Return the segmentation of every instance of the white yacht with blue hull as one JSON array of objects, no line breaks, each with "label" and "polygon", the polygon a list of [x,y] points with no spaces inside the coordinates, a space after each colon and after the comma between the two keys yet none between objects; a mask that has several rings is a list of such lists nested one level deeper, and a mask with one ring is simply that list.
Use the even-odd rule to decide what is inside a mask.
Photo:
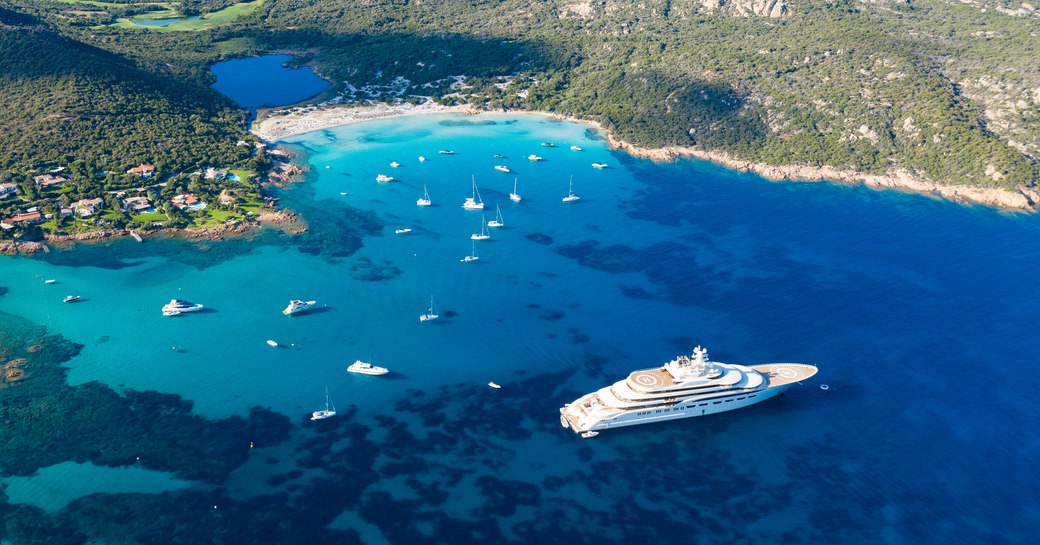
[{"label": "white yacht with blue hull", "polygon": [[626,379],[582,397],[560,409],[562,426],[589,438],[597,430],[699,416],[737,409],[763,401],[781,393],[795,383],[808,379],[818,373],[815,366],[797,363],[774,363],[749,366],[711,362],[705,349],[698,346],[691,356],[680,356],[658,368],[634,371]]}]

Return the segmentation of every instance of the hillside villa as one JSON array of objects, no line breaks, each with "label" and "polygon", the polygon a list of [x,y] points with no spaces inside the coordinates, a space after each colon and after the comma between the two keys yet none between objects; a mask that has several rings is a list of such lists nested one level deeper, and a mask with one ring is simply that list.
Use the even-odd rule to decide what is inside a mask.
[{"label": "hillside villa", "polygon": [[42,214],[34,208],[23,213],[17,214],[4,220],[4,223],[12,225],[24,224],[29,225],[41,222],[43,218]]},{"label": "hillside villa", "polygon": [[130,213],[140,213],[155,212],[152,205],[147,197],[138,196],[124,199],[122,202],[124,211]]},{"label": "hillside villa", "polygon": [[75,213],[83,217],[88,217],[96,213],[103,205],[104,201],[100,198],[96,198],[92,199],[83,199],[70,204],[70,208],[74,210]]},{"label": "hillside villa", "polygon": [[0,183],[0,199],[2,199],[14,194],[15,194],[18,188],[17,184],[11,183]]},{"label": "hillside villa", "polygon": [[127,174],[132,174],[141,176],[143,178],[148,178],[153,174],[155,170],[155,166],[151,164],[143,164],[132,168],[127,171]]},{"label": "hillside villa", "polygon": [[206,208],[206,203],[200,200],[193,194],[181,194],[172,198],[171,202],[173,206],[179,210],[201,210]]},{"label": "hillside villa", "polygon": [[67,181],[67,179],[63,177],[50,174],[36,175],[33,179],[36,185],[41,188],[47,188],[52,186],[61,184]]}]

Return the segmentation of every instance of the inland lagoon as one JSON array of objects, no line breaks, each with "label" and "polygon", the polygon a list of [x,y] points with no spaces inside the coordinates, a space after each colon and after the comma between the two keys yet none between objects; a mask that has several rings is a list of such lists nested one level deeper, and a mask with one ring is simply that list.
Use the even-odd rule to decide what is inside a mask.
[{"label": "inland lagoon", "polygon": [[[868,544],[1027,543],[1040,525],[1033,475],[1036,442],[1024,433],[1040,416],[1034,393],[1040,384],[1034,329],[1040,318],[1040,218],[894,192],[820,183],[774,183],[698,160],[659,164],[613,152],[591,127],[534,115],[408,116],[329,129],[287,139],[311,166],[306,181],[283,189],[280,202],[308,219],[307,233],[205,243],[180,240],[117,241],[35,256],[0,258],[0,409],[0,541],[7,543],[162,543],[177,542],[429,544],[721,543]],[[587,441],[560,427],[558,407],[633,371],[660,364],[701,344],[719,361],[746,364],[790,360],[818,365],[819,375],[760,405],[712,416],[606,431]],[[483,213],[462,208],[475,180],[490,220],[500,208],[504,225],[475,245],[480,261],[468,262]],[[204,312],[163,317],[159,308],[174,298],[205,304]],[[391,369],[382,377],[348,374],[345,367],[358,359]],[[318,301],[310,312],[288,317],[280,312],[292,298]],[[311,422],[311,412],[324,408],[326,388],[339,414]],[[433,295],[442,318],[419,322]],[[579,202],[563,203],[571,177]],[[433,206],[415,206],[426,186]],[[61,303],[69,293],[83,296],[78,304]],[[522,202],[508,199],[515,183]]]},{"label": "inland lagoon", "polygon": [[314,97],[329,87],[329,83],[320,77],[310,67],[290,68],[285,65],[293,58],[289,55],[264,55],[266,56],[233,59],[216,63],[211,68],[211,72],[217,77],[213,87],[244,108],[251,110],[262,107],[283,105],[297,103]]}]

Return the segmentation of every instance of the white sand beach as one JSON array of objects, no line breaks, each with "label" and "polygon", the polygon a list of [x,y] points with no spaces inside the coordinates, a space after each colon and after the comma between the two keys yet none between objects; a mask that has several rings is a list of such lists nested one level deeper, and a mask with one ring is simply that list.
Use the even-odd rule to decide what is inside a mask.
[{"label": "white sand beach", "polygon": [[476,113],[469,105],[455,106],[443,106],[431,101],[420,105],[408,104],[388,104],[382,103],[360,106],[337,105],[333,106],[323,105],[294,108],[287,113],[278,110],[253,124],[251,132],[265,141],[272,142],[291,136],[347,124],[403,116],[448,113]]}]

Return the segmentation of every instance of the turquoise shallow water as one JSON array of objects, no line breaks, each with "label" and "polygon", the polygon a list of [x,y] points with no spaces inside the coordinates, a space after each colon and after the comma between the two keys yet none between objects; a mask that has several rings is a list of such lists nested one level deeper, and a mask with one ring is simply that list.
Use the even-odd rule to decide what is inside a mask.
[{"label": "turquoise shallow water", "polygon": [[[244,531],[259,513],[287,517],[296,534],[270,532],[254,542],[301,542],[318,539],[368,543],[507,543],[648,542],[661,540],[877,543],[1024,543],[1040,524],[1029,465],[1037,447],[1033,326],[1037,317],[1038,219],[848,185],[773,183],[696,160],[660,165],[611,152],[589,127],[540,117],[501,115],[401,118],[320,131],[289,140],[312,165],[307,182],[284,190],[281,201],[310,219],[309,235],[200,245],[176,241],[121,242],[34,258],[0,260],[0,307],[84,346],[68,363],[70,384],[104,383],[120,391],[155,390],[184,397],[208,420],[247,415],[258,404],[288,416],[292,430],[284,441],[265,431],[250,432],[257,445],[222,483],[178,479],[139,462],[118,471],[64,465],[7,481],[9,504],[40,506],[57,516],[82,517],[83,501],[115,510],[136,480],[183,494],[169,520],[213,519],[212,531]],[[738,363],[800,361],[819,365],[819,377],[759,406],[711,417],[623,429],[583,441],[558,425],[558,406],[637,369],[661,363],[702,343],[716,360]],[[475,176],[490,219],[500,204],[506,225],[478,244],[479,262],[462,264],[482,215],[460,208]],[[159,307],[173,297],[204,303],[210,311],[171,319],[160,316]],[[380,378],[349,375],[344,367],[358,357],[388,367],[393,374]],[[326,386],[342,415],[315,426],[305,416],[321,406]],[[319,309],[289,318],[279,312],[291,298],[317,299]],[[444,318],[431,324],[417,321],[432,293]],[[523,203],[509,202],[514,176],[492,170],[497,163],[514,169]],[[579,203],[562,204],[572,174]],[[426,184],[435,206],[414,206]],[[60,303],[71,292],[86,298],[76,306]],[[71,475],[77,486],[62,487],[54,475]],[[379,173],[395,176],[395,182],[376,184]],[[161,504],[158,493],[133,500]]]}]

